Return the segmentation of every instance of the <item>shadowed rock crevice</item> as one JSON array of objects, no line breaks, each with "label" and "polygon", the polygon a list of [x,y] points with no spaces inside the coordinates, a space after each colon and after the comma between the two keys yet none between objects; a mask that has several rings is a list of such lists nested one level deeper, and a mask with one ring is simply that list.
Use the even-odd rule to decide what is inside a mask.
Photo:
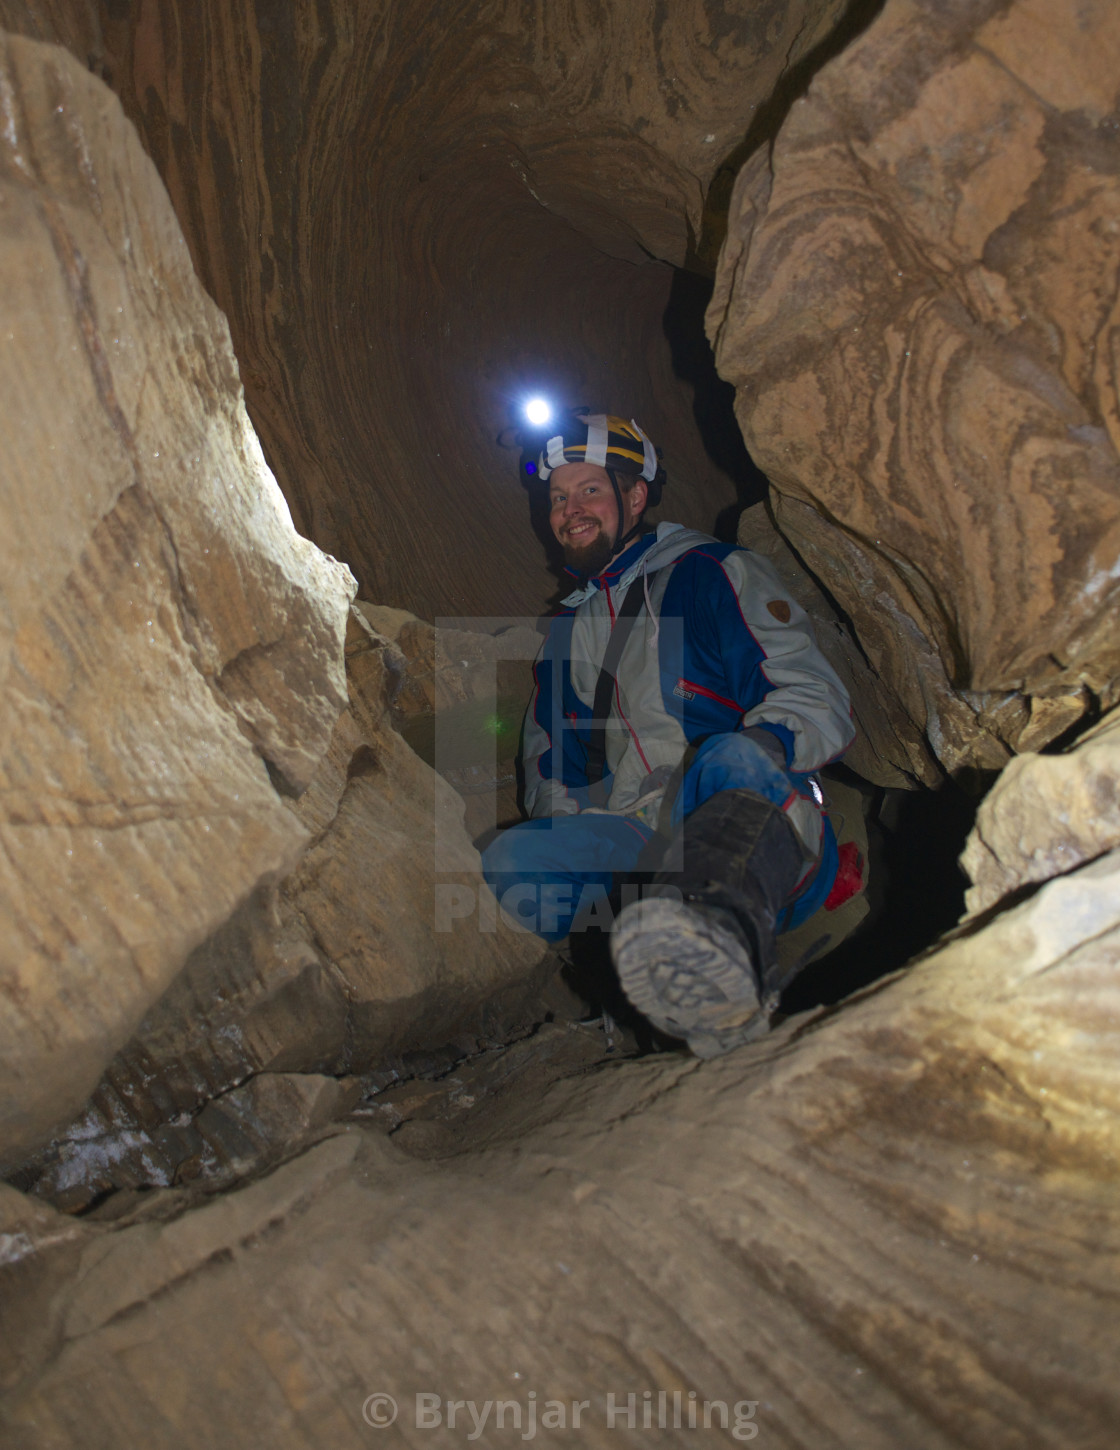
[{"label": "shadowed rock crevice", "polygon": [[795,102],[804,96],[814,77],[872,24],[883,10],[886,0],[850,0],[833,28],[809,50],[788,66],[763,104],[756,108],[743,138],[722,161],[709,186],[705,200],[702,225],[696,248],[695,265],[705,272],[714,274],[727,233],[729,211],[735,181],[742,167],[755,153],[773,142]]}]

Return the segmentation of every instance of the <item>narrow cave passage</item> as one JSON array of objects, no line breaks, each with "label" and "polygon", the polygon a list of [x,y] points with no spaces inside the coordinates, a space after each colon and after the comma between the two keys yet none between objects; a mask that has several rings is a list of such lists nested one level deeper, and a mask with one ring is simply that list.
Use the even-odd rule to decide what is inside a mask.
[{"label": "narrow cave passage", "polygon": [[[383,1433],[410,1447],[477,1441],[696,1445],[690,1406],[732,1437],[804,1450],[1110,1445],[1120,1406],[1110,1348],[1120,1287],[1116,1041],[1120,955],[1120,405],[1119,13],[1112,2],[691,0],[672,6],[473,0],[354,6],[347,0],[0,0],[0,394],[6,401],[0,471],[0,1437],[23,1450],[202,1450],[221,1444],[360,1450]],[[759,649],[805,618],[851,702],[852,745],[820,774],[837,827],[836,880],[869,862],[869,916],[825,956],[810,914],[804,959],[764,1034],[686,1051],[621,992],[603,933],[546,945],[496,911],[478,848],[519,817],[518,732],[547,604],[566,592],[506,440],[528,388],[636,418],[663,449],[670,477],[656,517],[700,530],[719,569],[746,547],[776,581],[737,614]],[[784,736],[722,728],[740,696],[711,683],[722,648],[668,678],[698,737],[748,740],[756,806],[795,809]],[[777,904],[802,880],[805,836],[769,835]],[[816,716],[820,743],[848,723],[831,705]],[[733,812],[724,823],[744,859],[752,838]],[[632,842],[616,880],[648,866]]]},{"label": "narrow cave passage", "polygon": [[[880,6],[804,5],[743,23],[763,62],[743,58],[740,90],[696,80],[690,107],[706,117],[699,142],[668,102],[637,84],[601,89],[593,56],[576,44],[562,85],[548,44],[525,51],[499,6],[484,7],[466,30],[446,29],[436,7],[385,33],[365,20],[346,38],[305,26],[307,8],[295,3],[236,20],[210,5],[193,27],[172,3],[142,18],[126,6],[100,10],[78,49],[117,92],[169,189],[200,277],[227,313],[250,415],[299,528],[356,573],[371,659],[390,662],[390,724],[428,765],[436,762],[436,716],[447,717],[426,622],[450,617],[467,629],[496,615],[533,621],[556,590],[555,564],[534,537],[512,453],[497,446],[530,386],[641,418],[666,453],[670,480],[659,515],[735,543],[744,510],[756,533],[738,541],[785,551],[768,509],[769,481],[742,441],[732,384],[719,375],[705,328],[720,237],[728,227],[729,173],[771,142],[810,77],[871,23]],[[788,1008],[833,1001],[901,965],[956,920],[964,886],[954,862],[967,830],[968,802],[951,788],[926,793],[944,774],[932,761],[912,702],[868,660],[883,653],[832,593],[836,582],[817,552],[782,553],[840,654],[856,663],[860,746],[850,757],[871,819],[876,919],[791,988]],[[274,1052],[268,1063],[407,1073],[414,1055],[430,1067],[455,1061],[463,1025],[447,1002],[383,1031],[367,1004],[356,1009],[323,990],[308,1043]],[[269,979],[269,902],[262,897],[189,972],[217,981],[232,961],[240,980]],[[356,930],[363,952],[379,958],[384,908],[369,927],[355,869],[355,897],[343,896],[331,930],[316,924],[296,981],[332,971],[338,946]],[[343,746],[344,801],[378,791],[396,768],[422,793],[417,768],[381,739]],[[215,1075],[192,1067],[155,1117],[196,1116],[205,1102],[263,1066],[246,1052]],[[512,742],[528,688],[511,668],[503,699],[495,818],[515,819]],[[119,1135],[136,1129],[147,1046],[108,1084],[102,1116]],[[480,845],[487,770],[469,765],[469,747],[444,774],[464,794],[469,836]],[[229,66],[248,40],[260,59],[255,88],[239,88]],[[602,962],[582,986],[589,1011],[614,990]],[[501,941],[492,964],[478,947],[479,978],[511,974],[510,948]],[[298,797],[283,750],[265,756],[270,778]],[[64,1174],[78,1201],[98,1202],[114,1173],[84,1186]],[[288,887],[285,911],[315,917],[303,885]],[[165,1167],[156,1153],[143,1182],[179,1173],[180,1144]],[[672,24],[654,39],[667,53],[683,42]],[[437,937],[422,949],[437,964],[447,955]],[[327,818],[315,804],[305,818],[319,832]],[[419,35],[431,44],[426,65],[415,63]],[[416,952],[405,931],[389,950]]]}]

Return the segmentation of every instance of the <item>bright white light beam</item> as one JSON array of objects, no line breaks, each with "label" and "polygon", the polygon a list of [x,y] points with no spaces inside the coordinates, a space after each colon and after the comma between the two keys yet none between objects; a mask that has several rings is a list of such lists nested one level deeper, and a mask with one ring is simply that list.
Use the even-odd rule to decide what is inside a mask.
[{"label": "bright white light beam", "polygon": [[524,412],[528,422],[534,426],[544,426],[551,420],[553,411],[551,406],[544,398],[534,397],[525,404]]}]

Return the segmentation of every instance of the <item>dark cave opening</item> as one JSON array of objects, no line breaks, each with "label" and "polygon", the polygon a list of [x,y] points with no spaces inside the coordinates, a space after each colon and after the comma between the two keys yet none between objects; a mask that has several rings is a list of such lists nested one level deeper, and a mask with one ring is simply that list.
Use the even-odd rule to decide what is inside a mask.
[{"label": "dark cave opening", "polygon": [[[869,874],[868,883],[869,915],[856,931],[827,955],[809,964],[783,995],[782,1010],[788,1015],[819,1006],[830,1006],[896,971],[926,951],[958,923],[963,912],[967,880],[957,861],[974,821],[979,800],[949,779],[940,790],[883,791],[872,788],[868,795]],[[830,768],[868,791],[867,784],[841,766]]]},{"label": "dark cave opening", "polygon": [[708,277],[680,267],[674,273],[668,305],[663,317],[663,330],[670,349],[674,374],[693,390],[692,413],[706,455],[733,482],[737,497],[712,520],[711,532],[722,541],[733,541],[740,511],[767,498],[770,483],[747,451],[734,411],[735,389],[717,373],[715,358],[705,332],[704,319],[714,286]]}]

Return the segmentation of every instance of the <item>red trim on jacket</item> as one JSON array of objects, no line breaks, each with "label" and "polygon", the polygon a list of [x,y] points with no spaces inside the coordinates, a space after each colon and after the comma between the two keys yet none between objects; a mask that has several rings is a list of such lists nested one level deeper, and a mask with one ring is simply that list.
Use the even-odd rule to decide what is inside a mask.
[{"label": "red trim on jacket", "polygon": [[677,682],[682,686],[695,692],[705,697],[737,711],[741,714],[745,713],[744,707],[737,702],[722,696],[700,684],[683,678]]}]

